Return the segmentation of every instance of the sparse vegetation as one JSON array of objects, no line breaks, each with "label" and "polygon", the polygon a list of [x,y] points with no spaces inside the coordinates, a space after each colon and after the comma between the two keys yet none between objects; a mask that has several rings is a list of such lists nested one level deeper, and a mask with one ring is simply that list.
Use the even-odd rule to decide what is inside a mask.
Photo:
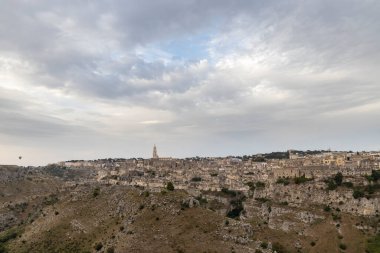
[{"label": "sparse vegetation", "polygon": [[[225,248],[229,252],[242,252],[246,249],[256,253],[271,251],[270,244],[276,252],[295,252],[364,252],[367,246],[367,253],[380,253],[379,236],[371,238],[366,245],[364,244],[378,228],[380,212],[345,197],[351,194],[357,198],[365,197],[377,202],[379,180],[375,181],[376,175],[371,175],[371,180],[366,181],[363,176],[355,174],[345,177],[335,172],[330,176],[329,181],[338,191],[331,193],[324,191],[326,187],[318,181],[296,186],[294,178],[279,178],[274,185],[272,179],[259,181],[256,172],[249,175],[246,169],[226,180],[232,170],[218,170],[220,178],[212,178],[213,182],[221,181],[220,185],[206,184],[214,170],[199,172],[191,171],[183,177],[183,183],[178,177],[165,177],[167,172],[161,169],[153,179],[144,170],[139,168],[124,175],[120,173],[117,180],[126,180],[118,185],[114,182],[107,185],[108,176],[104,182],[84,181],[71,181],[60,184],[57,178],[49,179],[46,189],[33,189],[25,187],[19,177],[17,183],[6,186],[0,185],[0,196],[5,204],[1,210],[2,219],[9,223],[13,229],[4,226],[5,232],[0,233],[0,253],[73,252],[84,253],[94,252],[113,253],[119,249],[126,252],[133,252],[140,248],[143,253],[161,246],[162,240],[157,240],[156,234],[158,230],[172,247],[167,251],[180,252],[223,252]],[[130,175],[136,175],[138,183],[146,180],[154,180],[147,186],[126,186]],[[25,180],[27,184],[39,187],[46,176],[40,178],[31,173],[33,181]],[[278,228],[290,220],[293,224],[287,233]],[[296,232],[298,228],[303,229],[307,228],[310,234],[302,237]],[[192,191],[193,187],[201,188],[199,184],[193,183],[202,181],[208,190]],[[26,190],[34,193],[23,198],[16,194]],[[25,234],[18,232],[14,224],[21,224],[25,229]],[[182,165],[170,161],[170,169]],[[233,238],[233,240],[224,240],[220,249],[220,238]],[[172,184],[178,182],[175,192]],[[264,241],[263,247],[259,247],[259,241]],[[219,187],[226,186],[220,191],[214,191]],[[250,162],[246,162],[243,166],[251,166]],[[237,181],[238,175],[242,175],[241,181]],[[264,192],[263,187],[272,187]],[[290,185],[285,188],[277,184]],[[244,222],[233,220],[243,218]],[[360,215],[368,211],[370,215]],[[244,245],[247,239],[252,242]],[[149,164],[149,170],[155,167]],[[259,168],[262,164],[253,164]],[[321,178],[317,171],[316,178]],[[300,177],[300,184],[305,180]],[[328,199],[322,194],[329,194]],[[240,162],[235,160],[234,166]],[[165,183],[171,179],[173,183]],[[188,242],[196,240],[196,244]],[[68,168],[63,173],[68,174]],[[163,161],[155,160],[158,164]],[[18,197],[13,199],[11,194]],[[177,242],[185,243],[180,246]]]},{"label": "sparse vegetation", "polygon": [[343,174],[340,172],[338,172],[335,176],[324,181],[327,185],[327,189],[330,191],[337,189],[339,185],[340,186],[342,185],[346,187],[347,187],[351,188],[349,187],[353,184],[349,182],[343,183]]},{"label": "sparse vegetation", "polygon": [[47,197],[44,197],[43,202],[44,205],[53,205],[59,201],[59,200],[56,194],[52,194]]},{"label": "sparse vegetation", "polygon": [[17,238],[18,235],[21,234],[21,230],[18,228],[12,228],[0,233],[0,244],[5,243],[13,239]]},{"label": "sparse vegetation", "polygon": [[202,178],[200,177],[194,177],[190,180],[193,182],[201,182],[202,180]]},{"label": "sparse vegetation", "polygon": [[257,182],[256,182],[255,186],[258,188],[265,188],[265,183],[260,181],[259,181]]},{"label": "sparse vegetation", "polygon": [[96,251],[100,251],[103,247],[103,244],[100,242],[98,242],[94,247],[94,248]]},{"label": "sparse vegetation", "polygon": [[144,191],[143,194],[144,197],[149,197],[150,196],[150,192],[148,191]]},{"label": "sparse vegetation", "polygon": [[372,238],[370,238],[367,242],[366,252],[369,253],[380,253],[380,233],[378,234]]},{"label": "sparse vegetation", "polygon": [[294,179],[294,183],[296,184],[300,184],[308,182],[308,181],[312,181],[314,179],[310,178],[306,178],[305,175],[303,175],[299,177],[295,177]]},{"label": "sparse vegetation", "polygon": [[168,182],[166,186],[166,189],[169,191],[174,191],[175,187],[174,189],[174,186],[172,182]]},{"label": "sparse vegetation", "polygon": [[349,188],[353,188],[354,186],[352,182],[344,182],[343,181],[342,186]]},{"label": "sparse vegetation", "polygon": [[337,189],[338,186],[337,185],[334,180],[330,179],[326,180],[325,182],[327,185],[327,190],[331,191]]},{"label": "sparse vegetation", "polygon": [[354,189],[353,193],[353,197],[356,199],[364,197],[364,192],[362,190],[358,189]]},{"label": "sparse vegetation", "polygon": [[263,242],[260,244],[261,248],[266,249],[268,248],[268,243],[267,242]]},{"label": "sparse vegetation", "polygon": [[377,182],[380,178],[380,170],[372,170],[371,175],[367,176],[366,175],[366,179],[370,182]]},{"label": "sparse vegetation", "polygon": [[342,184],[343,180],[343,174],[340,172],[338,172],[334,177],[335,184],[338,186],[340,186]]},{"label": "sparse vegetation", "polygon": [[340,221],[341,220],[341,216],[338,214],[333,213],[331,214],[334,221]]},{"label": "sparse vegetation", "polygon": [[101,188],[97,187],[93,190],[92,195],[94,198],[98,196],[99,194],[100,196],[100,189]]},{"label": "sparse vegetation", "polygon": [[290,179],[288,178],[278,178],[276,182],[278,184],[289,185],[290,183]]}]

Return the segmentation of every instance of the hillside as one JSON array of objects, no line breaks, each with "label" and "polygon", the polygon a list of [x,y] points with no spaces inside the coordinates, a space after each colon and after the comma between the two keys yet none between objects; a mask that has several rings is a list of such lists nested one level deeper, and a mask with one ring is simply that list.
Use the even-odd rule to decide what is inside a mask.
[{"label": "hillside", "polygon": [[204,191],[200,195],[192,194],[184,190],[171,191],[164,188],[157,192],[153,192],[141,187],[97,183],[88,176],[88,180],[82,180],[85,175],[92,175],[76,169],[63,173],[51,168],[40,168],[26,173],[24,168],[2,168],[1,173],[2,178],[7,178],[0,187],[0,252],[24,253],[29,252],[102,252],[106,253],[119,252],[251,252],[255,253],[264,252],[333,252],[366,252],[374,253],[379,252],[378,237],[374,237],[379,223],[378,216],[371,217],[357,216],[332,208],[328,210],[322,206],[314,205],[293,206],[275,200],[257,199],[235,191],[224,190],[220,192]]}]

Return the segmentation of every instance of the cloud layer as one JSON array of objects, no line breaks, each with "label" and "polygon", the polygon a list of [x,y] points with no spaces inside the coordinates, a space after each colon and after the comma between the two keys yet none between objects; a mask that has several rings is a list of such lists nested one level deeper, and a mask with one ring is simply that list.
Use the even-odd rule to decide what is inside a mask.
[{"label": "cloud layer", "polygon": [[42,164],[58,160],[140,156],[149,157],[151,148],[155,142],[163,156],[176,156],[246,154],[292,148],[380,149],[380,87],[377,76],[377,68],[380,62],[380,3],[376,1],[236,1],[231,0],[207,1],[196,0],[188,1],[161,0],[119,1],[106,0],[93,2],[29,1],[3,1],[0,15],[0,163],[16,163],[19,155],[25,156],[24,164]]}]

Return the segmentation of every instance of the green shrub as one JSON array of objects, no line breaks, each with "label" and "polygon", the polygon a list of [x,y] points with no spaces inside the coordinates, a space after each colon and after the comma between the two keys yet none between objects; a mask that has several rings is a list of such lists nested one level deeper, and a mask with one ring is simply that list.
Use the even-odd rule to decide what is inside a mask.
[{"label": "green shrub", "polygon": [[289,185],[290,183],[290,182],[289,178],[278,178],[276,182],[278,184]]},{"label": "green shrub", "polygon": [[190,180],[193,182],[201,182],[202,180],[202,178],[200,177],[194,177]]},{"label": "green shrub", "polygon": [[49,195],[48,197],[44,197],[42,204],[43,203],[45,205],[52,205],[58,202],[59,201],[58,197],[54,194]]},{"label": "green shrub", "polygon": [[376,182],[377,181],[380,179],[380,170],[372,170],[372,171],[371,175],[367,176],[366,177],[367,180],[371,182],[374,181]]},{"label": "green shrub", "polygon": [[94,248],[96,251],[100,251],[103,247],[103,244],[100,242],[98,243],[94,246]]},{"label": "green shrub", "polygon": [[267,249],[268,245],[268,243],[267,242],[263,242],[259,245],[264,249]]},{"label": "green shrub", "polygon": [[334,176],[334,180],[336,184],[336,185],[340,186],[342,184],[343,180],[343,174],[340,172],[339,172]]},{"label": "green shrub", "polygon": [[353,197],[356,199],[364,197],[364,193],[363,191],[359,189],[355,189],[353,192]]},{"label": "green shrub", "polygon": [[310,244],[313,248],[316,244],[313,240]]},{"label": "green shrub", "polygon": [[18,237],[20,231],[16,230],[18,229],[13,228],[11,229],[9,229],[5,231],[0,234],[0,244],[3,243],[5,243],[9,241],[10,240],[17,238],[17,235]]},{"label": "green shrub", "polygon": [[259,188],[265,188],[265,183],[260,181],[259,181],[257,182],[256,183],[256,187]]},{"label": "green shrub", "polygon": [[352,182],[344,182],[341,184],[345,187],[349,188],[353,188],[354,186]]},{"label": "green shrub", "polygon": [[302,177],[295,177],[294,180],[295,184],[300,184],[305,183],[309,181],[312,181],[313,179],[306,178],[305,175],[300,176]]},{"label": "green shrub", "polygon": [[8,251],[2,243],[0,243],[0,253],[8,253]]},{"label": "green shrub", "polygon": [[166,186],[166,189],[170,191],[174,191],[174,186],[172,182],[168,182]]},{"label": "green shrub", "polygon": [[330,192],[330,190],[334,190],[338,187],[334,181],[332,180],[328,180],[327,183],[327,188]]},{"label": "green shrub", "polygon": [[380,232],[378,235],[372,238],[367,241],[367,245],[366,252],[371,253],[379,253],[380,251]]},{"label": "green shrub", "polygon": [[92,195],[93,197],[97,197],[100,193],[100,189],[101,188],[97,187],[93,190]]},{"label": "green shrub", "polygon": [[324,211],[326,212],[330,212],[331,211],[331,207],[327,205],[327,206],[324,207]]},{"label": "green shrub", "polygon": [[347,246],[345,244],[341,243],[340,242],[339,247],[340,249],[345,250],[347,249]]},{"label": "green shrub", "polygon": [[341,216],[337,214],[332,213],[332,217],[334,221],[339,221],[341,218]]}]

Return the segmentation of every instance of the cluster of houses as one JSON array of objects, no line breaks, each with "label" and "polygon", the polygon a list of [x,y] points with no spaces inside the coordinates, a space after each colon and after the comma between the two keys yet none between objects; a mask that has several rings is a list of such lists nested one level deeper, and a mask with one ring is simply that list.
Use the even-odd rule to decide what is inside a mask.
[{"label": "cluster of houses", "polygon": [[263,182],[269,184],[276,182],[280,178],[292,178],[299,177],[312,178],[317,181],[321,181],[340,172],[345,176],[354,178],[372,174],[372,170],[380,170],[380,152],[363,152],[359,153],[345,152],[327,152],[314,155],[300,155],[289,152],[289,159],[271,159],[261,162],[257,162],[252,159],[243,159],[234,157],[214,158],[189,158],[185,159],[165,158],[159,158],[155,149],[154,158],[148,159],[105,159],[90,161],[75,161],[61,162],[60,166],[87,168],[97,170],[97,181],[112,184],[120,184],[142,186],[154,190],[162,189],[167,182],[172,182],[177,189],[192,189],[218,191],[224,188],[246,192],[250,189],[249,182]]},{"label": "cluster of houses", "polygon": [[[373,172],[380,170],[380,152],[320,152],[316,154],[299,154],[289,151],[287,159],[257,159],[257,155],[253,157],[195,158],[178,159],[172,158],[159,158],[155,149],[154,158],[146,159],[139,158],[127,159],[105,159],[89,161],[74,161],[62,162],[58,165],[68,167],[87,168],[96,173],[96,181],[106,184],[114,184],[141,187],[150,191],[160,192],[170,181],[176,189],[183,189],[194,194],[210,194],[227,190],[242,192],[255,202],[255,199],[261,200],[270,199],[278,203],[289,203],[289,205],[301,207],[306,203],[320,205],[328,205],[350,213],[361,215],[380,215],[380,195],[378,191],[365,197],[356,198],[353,193],[359,185],[363,189],[371,183],[367,180]],[[352,187],[340,187],[329,190],[328,184],[338,173],[343,177],[343,181]]]}]

